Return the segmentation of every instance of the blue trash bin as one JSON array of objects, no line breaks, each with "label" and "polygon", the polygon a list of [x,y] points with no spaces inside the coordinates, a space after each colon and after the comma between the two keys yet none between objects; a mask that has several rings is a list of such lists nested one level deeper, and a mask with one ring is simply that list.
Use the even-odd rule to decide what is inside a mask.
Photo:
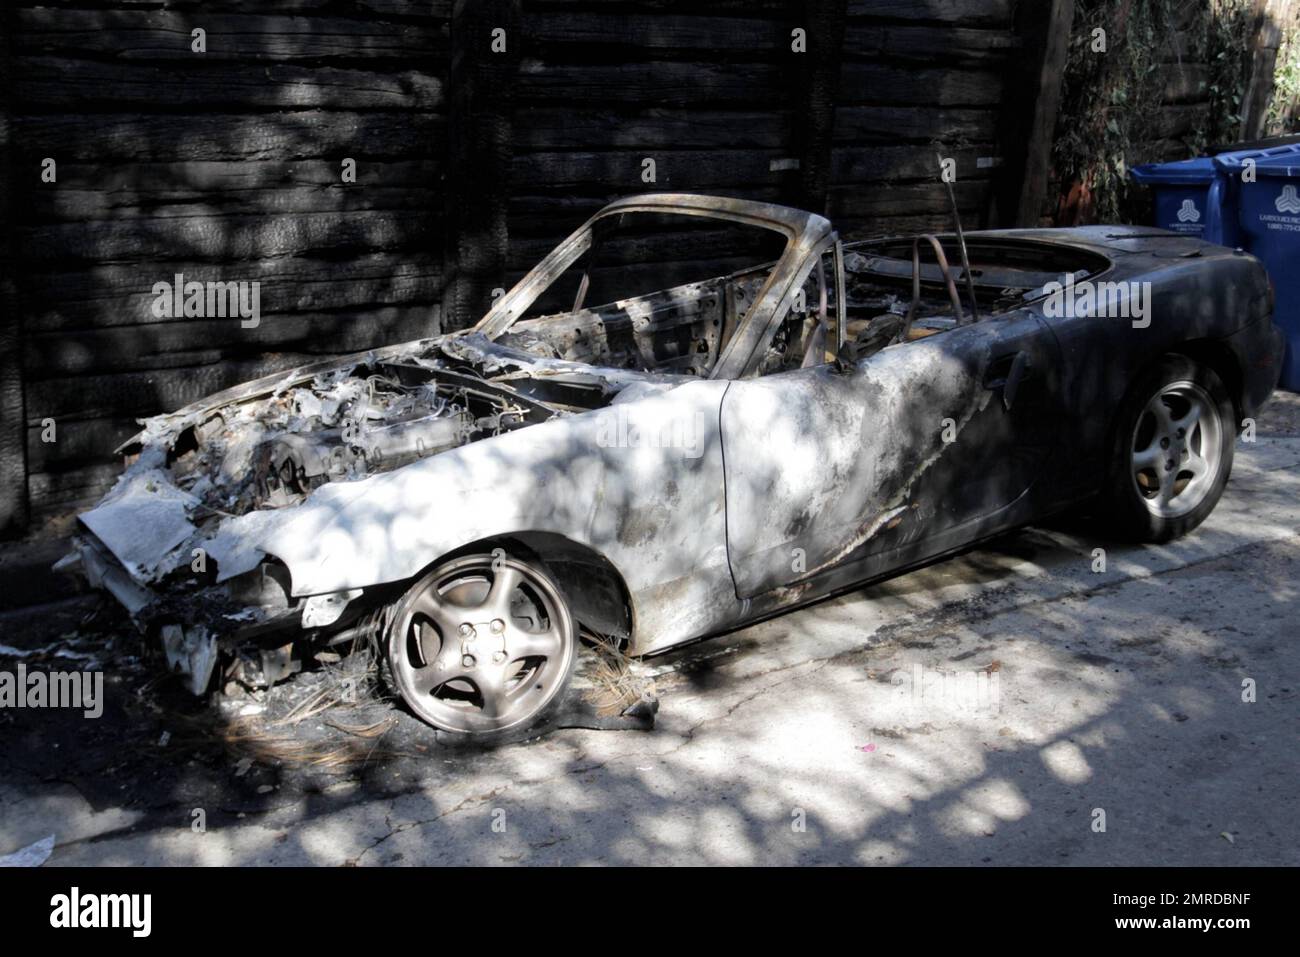
[{"label": "blue trash bin", "polygon": [[1256,164],[1266,161],[1283,160],[1290,156],[1292,162],[1300,161],[1300,144],[1290,144],[1271,148],[1238,150],[1220,153],[1213,158],[1216,171],[1216,181],[1213,188],[1218,194],[1213,227],[1215,237],[1211,241],[1230,247],[1241,247],[1245,244],[1240,215],[1241,173],[1249,163]]},{"label": "blue trash bin", "polygon": [[[1232,188],[1236,206],[1235,223],[1242,247],[1260,259],[1267,270],[1275,290],[1275,322],[1282,330],[1286,340],[1286,350],[1279,387],[1300,393],[1300,148],[1284,147],[1279,149],[1224,155],[1216,158],[1216,165]],[[1254,181],[1243,181],[1248,159],[1254,161]]]},{"label": "blue trash bin", "polygon": [[1134,167],[1129,171],[1135,182],[1153,187],[1155,212],[1153,225],[1213,242],[1219,242],[1223,213],[1221,209],[1222,184],[1212,156],[1167,163],[1146,164]]}]

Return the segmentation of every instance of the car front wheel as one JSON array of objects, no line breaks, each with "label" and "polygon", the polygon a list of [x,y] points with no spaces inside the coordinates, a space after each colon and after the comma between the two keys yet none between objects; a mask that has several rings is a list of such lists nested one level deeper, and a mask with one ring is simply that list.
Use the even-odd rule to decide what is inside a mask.
[{"label": "car front wheel", "polygon": [[1225,488],[1231,469],[1236,435],[1233,403],[1218,374],[1181,356],[1168,356],[1135,386],[1121,411],[1113,446],[1104,505],[1112,530],[1125,539],[1153,543],[1169,541],[1194,529],[1211,513]]},{"label": "car front wheel", "polygon": [[542,722],[561,700],[572,676],[577,654],[577,631],[565,599],[546,571],[538,564],[497,554],[470,555],[446,561],[417,581],[395,607],[389,628],[387,657],[391,678],[408,707],[419,717],[443,732],[482,744],[513,740]]}]

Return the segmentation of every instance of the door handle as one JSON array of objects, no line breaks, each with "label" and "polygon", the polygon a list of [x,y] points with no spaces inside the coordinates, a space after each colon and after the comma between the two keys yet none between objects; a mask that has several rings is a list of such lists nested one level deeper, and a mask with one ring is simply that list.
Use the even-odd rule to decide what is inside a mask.
[{"label": "door handle", "polygon": [[996,357],[990,365],[985,380],[985,387],[991,389],[1001,389],[1004,407],[1007,411],[1011,410],[1021,385],[1033,377],[1034,371],[1029,353],[1021,351]]}]

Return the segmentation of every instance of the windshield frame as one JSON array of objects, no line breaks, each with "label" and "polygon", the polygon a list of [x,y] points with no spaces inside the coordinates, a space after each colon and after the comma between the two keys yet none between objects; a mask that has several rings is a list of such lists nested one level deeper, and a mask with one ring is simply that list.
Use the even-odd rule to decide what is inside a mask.
[{"label": "windshield frame", "polygon": [[765,228],[786,235],[786,246],[770,270],[766,281],[741,320],[710,374],[709,378],[739,378],[750,370],[764,342],[776,331],[778,314],[790,305],[793,281],[809,255],[821,247],[832,229],[828,220],[813,213],[760,202],[687,194],[650,194],[618,200],[601,209],[564,240],[497,301],[473,330],[495,340],[524,316],[536,300],[591,248],[594,224],[604,218],[631,212],[665,213],[708,218]]}]

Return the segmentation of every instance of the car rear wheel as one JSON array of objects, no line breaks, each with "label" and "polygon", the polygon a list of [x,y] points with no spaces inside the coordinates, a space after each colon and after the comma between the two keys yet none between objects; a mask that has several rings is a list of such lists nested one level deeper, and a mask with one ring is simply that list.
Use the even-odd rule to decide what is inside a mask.
[{"label": "car rear wheel", "polygon": [[1216,372],[1180,356],[1168,356],[1132,389],[1120,414],[1112,454],[1105,498],[1106,514],[1115,533],[1129,540],[1157,543],[1177,538],[1198,526],[1215,507],[1226,485],[1231,469],[1236,435],[1233,402]]},{"label": "car rear wheel", "polygon": [[560,701],[571,678],[577,655],[576,629],[567,604],[557,586],[539,564],[497,554],[471,555],[447,561],[417,581],[397,605],[389,625],[387,658],[392,679],[405,702],[417,716],[441,731],[483,744],[512,739],[541,723]]}]

